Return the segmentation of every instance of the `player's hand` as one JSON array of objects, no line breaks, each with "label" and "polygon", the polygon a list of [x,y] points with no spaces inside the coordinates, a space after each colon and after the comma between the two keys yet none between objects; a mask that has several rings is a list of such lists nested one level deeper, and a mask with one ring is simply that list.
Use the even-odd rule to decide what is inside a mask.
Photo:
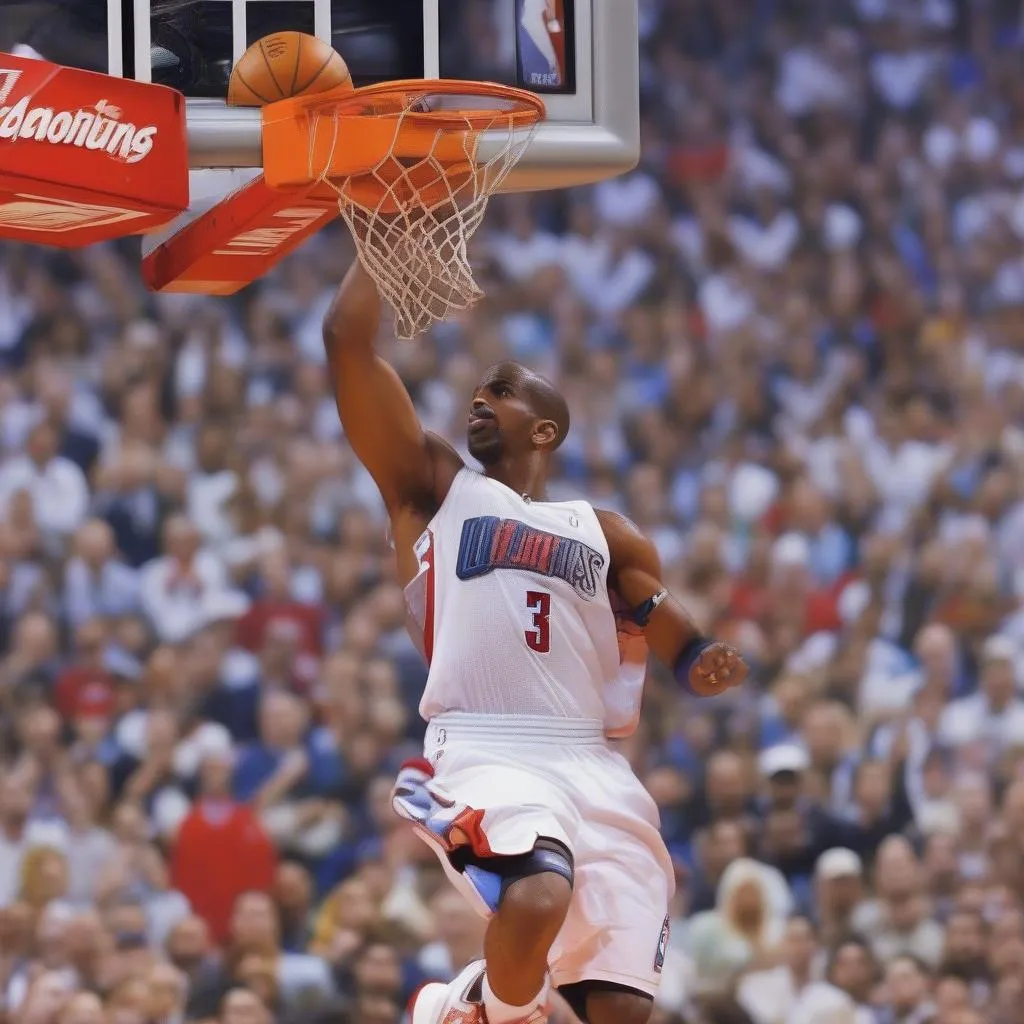
[{"label": "player's hand", "polygon": [[717,640],[704,650],[690,670],[689,678],[690,684],[695,693],[709,695],[719,693],[742,684],[748,676],[749,668],[738,652],[731,645]]}]

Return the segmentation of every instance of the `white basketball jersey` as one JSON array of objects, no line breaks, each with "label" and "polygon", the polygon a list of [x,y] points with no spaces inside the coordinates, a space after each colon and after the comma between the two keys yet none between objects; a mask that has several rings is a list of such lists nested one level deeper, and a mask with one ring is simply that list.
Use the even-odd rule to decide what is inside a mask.
[{"label": "white basketball jersey", "polygon": [[416,545],[420,572],[406,588],[411,632],[429,662],[429,676],[419,710],[425,719],[450,711],[598,720],[617,735],[627,730],[638,715],[643,673],[636,674],[636,648],[621,672],[617,628],[607,589],[609,549],[595,511],[585,502],[530,502],[499,482],[465,468],[458,473],[445,500]]}]

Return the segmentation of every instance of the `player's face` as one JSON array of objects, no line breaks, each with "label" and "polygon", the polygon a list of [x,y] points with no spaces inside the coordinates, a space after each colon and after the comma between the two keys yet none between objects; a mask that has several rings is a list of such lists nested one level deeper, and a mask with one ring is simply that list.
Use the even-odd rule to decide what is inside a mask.
[{"label": "player's face", "polygon": [[467,428],[467,440],[469,453],[483,465],[492,465],[508,455],[513,455],[531,449],[533,432],[537,419],[530,405],[525,376],[517,364],[499,364],[487,373],[473,394]]}]

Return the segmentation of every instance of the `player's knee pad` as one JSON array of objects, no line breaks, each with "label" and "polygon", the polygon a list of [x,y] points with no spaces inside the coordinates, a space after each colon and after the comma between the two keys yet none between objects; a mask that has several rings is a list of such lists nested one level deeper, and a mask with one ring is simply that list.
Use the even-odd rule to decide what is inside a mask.
[{"label": "player's knee pad", "polygon": [[496,912],[509,888],[518,881],[547,873],[555,874],[567,880],[571,889],[574,884],[574,864],[571,852],[559,841],[541,837],[530,852],[519,856],[487,858],[468,856],[460,869],[492,912]]}]

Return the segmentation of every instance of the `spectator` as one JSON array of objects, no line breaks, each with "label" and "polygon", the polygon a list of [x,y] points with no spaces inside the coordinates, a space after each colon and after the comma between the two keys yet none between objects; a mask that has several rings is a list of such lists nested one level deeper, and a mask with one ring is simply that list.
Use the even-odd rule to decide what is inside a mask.
[{"label": "spectator", "polygon": [[255,993],[243,988],[234,988],[226,994],[221,1005],[220,1024],[269,1024],[272,1018],[268,1009]]},{"label": "spectator", "polygon": [[417,963],[424,977],[451,980],[466,966],[480,955],[483,948],[483,927],[480,919],[453,890],[446,888],[441,890],[434,896],[430,906],[433,918],[437,923],[437,938],[422,948],[417,958]]},{"label": "spectator", "polygon": [[52,426],[45,421],[37,424],[27,436],[25,454],[13,457],[0,466],[0,507],[9,515],[14,498],[22,491],[30,498],[33,519],[41,531],[43,542],[51,552],[56,552],[82,523],[87,513],[89,494],[87,483],[81,469],[74,463],[58,454],[58,436]]},{"label": "spectator", "polygon": [[827,980],[848,995],[855,1005],[854,1024],[874,1024],[875,1013],[872,1007],[879,975],[878,967],[868,944],[858,938],[846,938],[834,946],[826,974]]},{"label": "spectator", "polygon": [[697,865],[690,898],[690,911],[696,913],[712,909],[715,905],[717,888],[726,869],[734,861],[749,855],[749,838],[742,822],[723,818],[715,821],[697,838]]},{"label": "spectator", "polygon": [[255,813],[247,805],[235,803],[230,794],[232,759],[227,751],[209,753],[200,765],[198,798],[178,830],[171,863],[171,871],[175,886],[184,894],[193,908],[210,926],[214,938],[221,942],[228,934],[230,916],[237,899],[246,892],[267,890],[272,883],[276,866],[276,854]]},{"label": "spectator", "polygon": [[771,1024],[775,1021],[805,1017],[814,1012],[814,1005],[823,1001],[823,985],[813,980],[812,967],[817,945],[813,925],[805,918],[797,916],[790,919],[781,948],[782,963],[778,967],[749,973],[738,984],[738,1000],[757,1024]]},{"label": "spectator", "polygon": [[30,820],[32,805],[32,792],[17,775],[7,774],[0,782],[0,907],[9,907],[17,897],[22,876],[24,859],[28,851],[47,839],[52,834],[43,822]]},{"label": "spectator", "polygon": [[200,550],[200,534],[184,516],[170,517],[164,527],[164,545],[168,554],[153,559],[143,566],[140,581],[142,607],[151,625],[162,641],[181,642],[203,624],[203,603],[212,595],[217,595],[227,587],[227,573],[220,559],[210,551]]},{"label": "spectator", "polygon": [[79,529],[74,537],[72,557],[67,562],[64,575],[64,602],[67,619],[72,628],[80,626],[88,620],[100,617],[118,618],[138,611],[138,573],[118,559],[113,532],[108,524],[101,520],[90,520]]},{"label": "spectator", "polygon": [[885,980],[890,1006],[887,1015],[892,1024],[914,1024],[933,1020],[935,1007],[930,998],[931,981],[927,968],[913,957],[901,955],[891,961],[886,971]]},{"label": "spectator", "polygon": [[877,897],[875,901],[865,905],[853,919],[855,928],[870,939],[876,958],[882,963],[889,963],[895,956],[906,955],[916,957],[932,969],[937,967],[942,954],[943,934],[941,926],[928,915],[928,905],[919,861],[907,841],[898,837],[889,837],[881,847],[875,869]]},{"label": "spectator", "polygon": [[313,880],[301,864],[294,862],[283,862],[278,867],[274,888],[274,897],[281,921],[283,948],[290,953],[305,949],[311,936],[314,898]]},{"label": "spectator", "polygon": [[728,991],[739,973],[768,958],[776,949],[782,939],[785,917],[791,906],[791,896],[783,879],[773,870],[750,859],[741,859],[733,862],[724,874],[718,888],[717,908],[694,917],[689,928],[688,951],[695,964],[698,985],[703,993],[712,994]]},{"label": "spectator", "polygon": [[341,784],[342,767],[333,744],[317,743],[315,737],[308,737],[309,725],[304,705],[295,696],[272,690],[263,696],[260,711],[260,739],[242,750],[234,774],[234,792],[240,800],[251,801],[260,810],[269,835],[280,849],[310,857],[324,856],[339,843],[341,836],[340,808],[329,801]]},{"label": "spectator", "polygon": [[333,983],[326,963],[320,958],[304,954],[292,954],[281,951],[279,931],[274,906],[268,896],[259,892],[245,892],[236,900],[229,927],[225,965],[229,977],[239,978],[255,965],[246,962],[250,957],[257,956],[269,959],[274,971],[275,989],[279,994],[283,1006],[289,1007],[310,991],[319,996],[329,996],[333,991]]},{"label": "spectator", "polygon": [[821,934],[827,945],[831,946],[848,936],[853,931],[852,922],[863,900],[863,868],[861,860],[854,851],[843,848],[833,848],[822,854],[815,866],[815,905],[818,911]]},{"label": "spectator", "polygon": [[190,915],[180,919],[169,932],[165,944],[166,952],[170,963],[180,971],[186,982],[188,996],[184,1014],[187,1019],[204,1019],[215,1015],[221,988],[221,962],[211,941],[210,930],[203,918]]},{"label": "spectator", "polygon": [[1016,646],[1007,638],[995,636],[987,640],[982,651],[981,666],[978,693],[954,702],[947,707],[943,715],[940,732],[943,741],[953,747],[991,745],[990,749],[995,752],[1014,742],[1024,728],[1024,703],[1016,695]]}]

